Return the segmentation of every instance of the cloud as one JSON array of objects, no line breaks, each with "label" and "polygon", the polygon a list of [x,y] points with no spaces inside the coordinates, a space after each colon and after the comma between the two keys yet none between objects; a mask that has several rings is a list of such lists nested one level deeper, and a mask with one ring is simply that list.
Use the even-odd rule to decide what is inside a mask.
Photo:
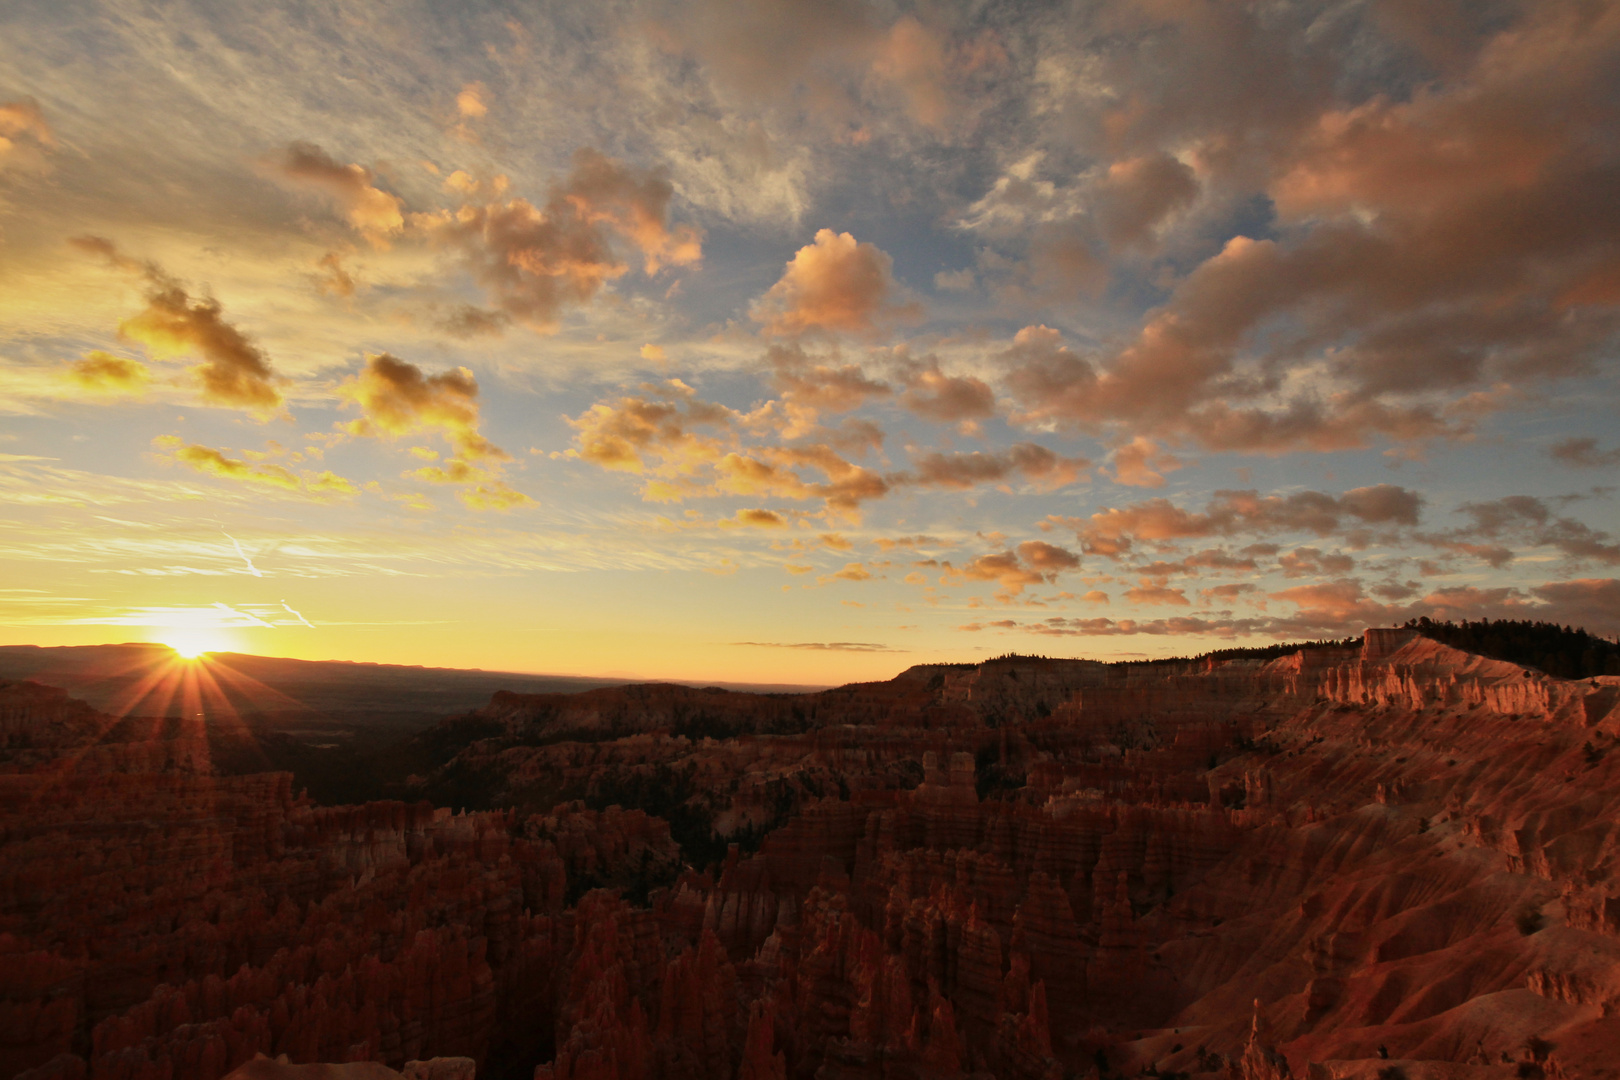
[{"label": "cloud", "polygon": [[[693,497],[722,495],[823,501],[829,513],[845,517],[857,516],[861,502],[882,497],[890,490],[889,480],[849,460],[828,443],[746,445],[741,439],[749,424],[769,415],[769,406],[748,415],[699,399],[692,388],[679,380],[642,384],[640,393],[597,404],[567,422],[575,428],[577,448],[567,454],[606,468],[644,475],[643,498],[653,501],[676,501]],[[799,469],[817,470],[827,478],[824,482],[806,479]]]},{"label": "cloud", "polygon": [[[1558,379],[1599,371],[1620,324],[1620,279],[1613,266],[1620,235],[1620,164],[1613,151],[1620,101],[1612,91],[1612,59],[1620,45],[1620,14],[1608,6],[1552,0],[1464,18],[1470,43],[1396,93],[1350,88],[1331,52],[1364,55],[1347,34],[1388,31],[1351,20],[1331,31],[1289,16],[1275,24],[1250,10],[1212,14],[1180,4],[1120,9],[1145,43],[1132,57],[1098,62],[1081,82],[1119,105],[1090,111],[1098,151],[1135,176],[1141,206],[1117,205],[1116,239],[1150,236],[1162,206],[1189,198],[1192,182],[1227,199],[1268,199],[1278,216],[1263,227],[1245,224],[1171,287],[1169,297],[1120,342],[1080,355],[1013,358],[1009,382],[1027,422],[1247,451],[1327,450],[1465,436],[1485,416]],[[1063,198],[1042,196],[1033,173],[1010,177],[1001,204],[1021,182],[1061,215]]]},{"label": "cloud", "polygon": [[1123,485],[1143,487],[1163,487],[1165,480],[1163,473],[1179,469],[1184,465],[1178,458],[1161,449],[1151,440],[1139,435],[1129,443],[1114,450],[1111,456],[1115,482]]},{"label": "cloud", "polygon": [[924,362],[908,366],[904,376],[906,388],[900,399],[902,405],[919,416],[944,423],[961,424],[969,433],[978,431],[978,422],[995,414],[995,397],[992,388],[980,379],[970,376],[950,376],[941,372],[937,358],[929,357]]},{"label": "cloud", "polygon": [[1594,529],[1573,518],[1556,516],[1544,500],[1531,496],[1517,495],[1484,502],[1463,504],[1458,510],[1474,520],[1471,526],[1428,538],[1441,546],[1480,556],[1494,565],[1502,565],[1512,556],[1502,557],[1499,552],[1505,550],[1491,544],[1480,545],[1469,541],[1506,539],[1525,546],[1555,548],[1571,560],[1589,560],[1605,565],[1620,565],[1620,547],[1607,532]]},{"label": "cloud", "polygon": [[893,287],[890,257],[871,243],[856,241],[852,234],[820,229],[811,244],[801,248],[787,264],[783,276],[752,309],[753,319],[764,324],[764,333],[774,336],[794,336],[818,330],[866,334],[875,332],[879,320],[911,316],[920,312],[918,305],[891,305],[886,301]]},{"label": "cloud", "polygon": [[890,84],[900,92],[910,116],[919,124],[939,132],[944,131],[954,110],[947,77],[950,60],[946,42],[942,35],[926,27],[913,16],[907,15],[897,20],[890,28],[872,65],[872,75]]},{"label": "cloud", "polygon": [[294,142],[270,163],[273,172],[283,179],[318,190],[334,201],[344,212],[348,223],[374,243],[381,244],[389,237],[401,232],[405,224],[401,198],[375,187],[375,174],[359,164],[344,164],[331,157],[321,147],[305,142]]},{"label": "cloud", "polygon": [[597,403],[567,422],[576,429],[577,457],[608,469],[639,473],[649,468],[649,458],[660,466],[659,473],[668,478],[691,475],[701,464],[714,462],[723,454],[724,444],[715,436],[698,433],[697,427],[729,432],[738,417],[732,409],[699,400],[694,389],[676,378],[657,384],[643,384],[640,395],[625,395],[610,403]]},{"label": "cloud", "polygon": [[534,500],[522,492],[515,490],[499,479],[476,484],[458,493],[459,498],[470,508],[477,510],[493,510],[503,512],[520,507],[534,505]]},{"label": "cloud", "polygon": [[356,434],[375,434],[376,430],[394,436],[438,430],[464,459],[483,462],[508,460],[510,456],[479,433],[478,382],[466,367],[426,376],[421,369],[386,352],[370,356],[360,373],[339,387],[339,394],[360,406],[365,418]]},{"label": "cloud", "polygon": [[670,43],[692,50],[729,89],[747,98],[784,96],[796,86],[808,83],[816,100],[825,101],[833,92],[832,77],[842,66],[869,64],[882,40],[882,30],[872,21],[870,8],[857,0],[830,0],[820,3],[802,3],[791,0],[768,0],[740,5],[719,0],[702,0],[681,12],[681,17],[657,28]]},{"label": "cloud", "polygon": [[1157,151],[1112,162],[1093,193],[1101,234],[1112,247],[1127,247],[1146,243],[1154,230],[1167,216],[1191,203],[1200,190],[1194,172],[1189,166],[1167,153]]},{"label": "cloud", "polygon": [[[775,385],[785,401],[791,406],[816,412],[846,412],[859,407],[869,399],[891,394],[889,385],[870,379],[858,365],[822,363],[807,355],[796,343],[790,346],[772,345],[767,352],[767,359],[771,366]],[[808,422],[815,423],[812,414]]]},{"label": "cloud", "polygon": [[113,267],[140,275],[146,281],[146,309],[119,324],[119,337],[140,343],[159,359],[190,355],[201,357],[204,362],[192,369],[202,385],[202,398],[210,403],[268,413],[280,407],[282,398],[268,357],[237,328],[223,319],[223,307],[216,298],[192,299],[185,289],[155,263],[138,261],[122,254],[109,239],[84,235],[69,241],[77,249],[103,257]]},{"label": "cloud", "polygon": [[316,289],[323,295],[335,296],[346,299],[354,295],[357,288],[357,282],[353,275],[342,265],[342,254],[334,251],[325,254],[316,264],[322,272],[316,279]]},{"label": "cloud", "polygon": [[855,582],[861,582],[871,580],[874,575],[860,562],[848,562],[842,569],[830,574],[819,576],[816,583],[822,585],[828,584],[836,580],[843,580]]},{"label": "cloud", "polygon": [[1352,557],[1337,553],[1325,554],[1315,547],[1303,547],[1281,556],[1278,561],[1285,577],[1292,578],[1322,575],[1344,575],[1353,570],[1356,563]]},{"label": "cloud", "polygon": [[465,119],[476,119],[484,117],[488,111],[486,100],[487,90],[482,83],[474,82],[464,85],[458,94],[456,100],[457,109],[460,116]]},{"label": "cloud", "polygon": [[439,243],[460,250],[473,277],[491,291],[498,310],[541,333],[555,332],[564,308],[588,302],[608,283],[626,274],[628,267],[615,252],[614,239],[627,241],[641,252],[645,273],[653,274],[666,265],[687,266],[700,260],[702,234],[695,226],[670,226],[667,219],[673,187],[659,172],[633,170],[589,147],[577,151],[569,177],[553,187],[543,208],[521,198],[484,203],[466,202],[457,210],[413,215],[413,224]]},{"label": "cloud", "polygon": [[1056,490],[1082,479],[1090,464],[1086,458],[1061,456],[1048,449],[1032,443],[1017,443],[1003,451],[987,452],[978,451],[949,453],[931,452],[913,456],[911,472],[892,477],[893,482],[957,490],[963,490],[985,483],[1005,483],[1018,476],[1042,491]]},{"label": "cloud", "polygon": [[153,445],[169,451],[172,459],[206,475],[292,491],[302,490],[304,484],[297,474],[282,466],[274,464],[251,464],[244,460],[229,458],[217,449],[195,444],[187,444],[176,436],[159,436],[153,440]]},{"label": "cloud", "polygon": [[1620,446],[1603,452],[1599,450],[1596,439],[1589,437],[1571,437],[1554,444],[1548,451],[1548,456],[1564,464],[1581,468],[1594,468],[1609,467],[1620,463]]},{"label": "cloud", "polygon": [[1588,578],[1546,583],[1531,590],[1535,596],[1549,605],[1548,617],[1553,621],[1584,627],[1593,632],[1612,635],[1620,632],[1620,580]]},{"label": "cloud", "polygon": [[1052,583],[1065,571],[1079,568],[1080,558],[1066,549],[1040,541],[1026,541],[1007,551],[979,556],[958,568],[946,564],[949,576],[958,580],[977,581],[993,581],[1001,586],[1003,599],[1020,594],[1026,586]]},{"label": "cloud", "polygon": [[788,524],[787,519],[774,511],[756,508],[738,510],[732,520],[736,525],[761,528],[785,528]]},{"label": "cloud", "polygon": [[1182,589],[1169,587],[1165,584],[1144,579],[1138,585],[1127,590],[1124,594],[1126,600],[1133,604],[1166,604],[1188,606],[1190,602]]},{"label": "cloud", "polygon": [[20,171],[40,171],[46,168],[46,154],[56,148],[57,141],[53,132],[37,102],[30,97],[18,100],[0,103],[0,172],[12,169]]},{"label": "cloud", "polygon": [[138,361],[113,355],[101,350],[92,350],[83,357],[69,365],[67,377],[81,388],[100,394],[137,396],[144,393],[151,379],[150,369]]},{"label": "cloud", "polygon": [[853,642],[811,642],[791,643],[748,641],[731,643],[738,646],[819,651],[875,653],[901,653],[909,650],[895,649],[881,644]]},{"label": "cloud", "polygon": [[1395,485],[1382,484],[1350,490],[1338,496],[1313,491],[1264,496],[1253,490],[1218,490],[1202,512],[1187,511],[1162,498],[1096,512],[1086,519],[1061,519],[1074,528],[1086,551],[1117,558],[1130,550],[1136,541],[1163,541],[1277,532],[1311,532],[1323,537],[1338,531],[1347,524],[1416,526],[1423,500],[1417,493]]}]

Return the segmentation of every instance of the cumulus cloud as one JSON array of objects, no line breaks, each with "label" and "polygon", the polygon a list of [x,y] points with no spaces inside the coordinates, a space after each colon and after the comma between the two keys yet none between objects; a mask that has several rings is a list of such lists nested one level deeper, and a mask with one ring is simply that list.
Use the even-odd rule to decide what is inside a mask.
[{"label": "cumulus cloud", "polygon": [[69,242],[80,250],[100,256],[116,268],[139,275],[146,283],[146,309],[120,323],[119,336],[140,343],[157,359],[186,356],[200,357],[203,362],[191,370],[200,382],[204,401],[266,413],[275,411],[283,402],[269,358],[238,328],[224,320],[222,303],[211,297],[193,299],[183,287],[155,263],[139,261],[122,254],[110,240],[87,235]]},{"label": "cumulus cloud", "polygon": [[[1367,627],[1398,625],[1411,618],[1462,619],[1498,618],[1543,620],[1584,627],[1598,634],[1620,633],[1620,579],[1557,580],[1529,588],[1457,586],[1437,589],[1408,604],[1383,604],[1367,596],[1360,580],[1344,579],[1270,593],[1270,599],[1296,606],[1293,614],[1250,617],[1183,617],[1149,620],[1054,617],[1025,624],[1012,620],[968,624],[957,629],[972,632],[1002,629],[1047,636],[1209,636],[1226,639],[1264,636],[1280,640],[1357,635]],[[1208,592],[1220,599],[1232,599],[1243,586],[1222,586]]]},{"label": "cumulus cloud", "polygon": [[902,405],[919,416],[944,423],[959,424],[967,434],[979,431],[979,423],[995,414],[995,397],[990,385],[975,377],[966,375],[947,375],[941,371],[937,358],[929,357],[924,361],[905,365],[904,380],[906,388],[900,399]]},{"label": "cumulus cloud", "polygon": [[871,243],[857,241],[852,234],[820,229],[811,244],[801,248],[787,264],[782,277],[752,309],[753,319],[764,324],[764,332],[773,336],[794,336],[815,331],[874,333],[880,320],[912,316],[920,311],[917,305],[891,304],[888,299],[893,288],[890,257]]},{"label": "cumulus cloud", "polygon": [[1189,606],[1190,602],[1182,589],[1169,586],[1165,583],[1149,579],[1143,579],[1138,585],[1127,590],[1124,594],[1125,599],[1132,604],[1153,605],[1174,605]]},{"label": "cumulus cloud", "polygon": [[152,445],[172,460],[202,474],[256,486],[303,493],[319,498],[326,496],[348,497],[358,493],[358,488],[350,481],[328,470],[302,476],[275,462],[246,460],[251,456],[263,458],[263,454],[244,453],[243,458],[231,458],[219,449],[187,442],[176,436],[157,436]]},{"label": "cumulus cloud", "polygon": [[1102,235],[1111,246],[1126,247],[1146,243],[1156,227],[1171,213],[1188,205],[1198,195],[1199,187],[1193,171],[1188,165],[1167,153],[1159,151],[1111,162],[1093,194]]},{"label": "cumulus cloud", "polygon": [[1348,524],[1399,526],[1416,526],[1423,500],[1417,493],[1395,485],[1382,484],[1350,490],[1338,496],[1312,491],[1263,496],[1254,490],[1218,490],[1203,511],[1187,511],[1162,498],[1099,511],[1084,519],[1062,519],[1061,523],[1074,528],[1086,551],[1117,558],[1131,550],[1135,541],[1164,541],[1278,532],[1311,532],[1323,537],[1338,531]]},{"label": "cumulus cloud", "polygon": [[1353,570],[1356,563],[1352,557],[1338,553],[1324,553],[1315,547],[1302,547],[1279,557],[1278,563],[1285,577],[1293,578],[1309,576],[1334,575],[1344,575]]},{"label": "cumulus cloud", "polygon": [[1155,488],[1163,486],[1165,482],[1164,473],[1177,470],[1183,466],[1182,461],[1164,450],[1151,440],[1138,435],[1130,442],[1114,450],[1111,455],[1114,482],[1124,485]]},{"label": "cumulus cloud", "polygon": [[778,513],[768,509],[756,508],[738,510],[732,520],[735,525],[767,529],[784,528],[788,525],[788,520]]},{"label": "cumulus cloud", "polygon": [[1596,439],[1589,437],[1570,437],[1555,444],[1547,451],[1551,458],[1564,464],[1580,468],[1603,468],[1620,464],[1620,447],[1604,450],[1600,450]]},{"label": "cumulus cloud", "polygon": [[101,350],[92,350],[83,357],[69,365],[67,377],[80,388],[99,394],[137,396],[144,393],[151,379],[151,371],[146,365],[132,359],[116,356]]},{"label": "cumulus cloud", "polygon": [[273,173],[282,179],[320,191],[341,207],[349,224],[375,243],[382,243],[403,230],[405,221],[400,198],[375,186],[375,174],[360,164],[344,164],[333,158],[317,145],[305,142],[293,142],[271,164]]},{"label": "cumulus cloud", "polygon": [[691,386],[675,378],[660,384],[643,384],[640,394],[625,395],[612,402],[599,402],[568,422],[576,429],[577,457],[604,468],[639,473],[649,468],[649,458],[658,463],[666,474],[688,475],[698,466],[719,459],[724,445],[715,435],[699,432],[700,427],[719,432],[729,430],[739,417],[732,409],[700,400]]},{"label": "cumulus cloud", "polygon": [[491,510],[503,512],[526,506],[534,505],[534,500],[524,493],[512,488],[503,481],[490,480],[472,486],[459,492],[458,496],[469,508],[477,510]]},{"label": "cumulus cloud", "polygon": [[[491,292],[498,310],[540,332],[554,332],[565,307],[590,301],[607,283],[623,276],[629,268],[615,250],[614,239],[626,241],[641,253],[644,271],[650,275],[665,266],[688,266],[700,260],[702,233],[692,225],[671,226],[667,218],[674,187],[659,172],[634,170],[588,147],[577,152],[571,174],[553,188],[543,208],[521,198],[466,202],[457,210],[414,215],[412,223],[437,241],[461,252],[472,275]],[[466,187],[463,192],[471,197],[478,190]]]},{"label": "cumulus cloud", "polygon": [[[1273,24],[1253,9],[1201,15],[1180,4],[1129,8],[1145,43],[1140,53],[1090,73],[1120,105],[1098,117],[1098,145],[1142,200],[1116,202],[1110,227],[1099,195],[1091,207],[1120,244],[1151,235],[1167,211],[1212,184],[1230,198],[1268,198],[1279,214],[1275,228],[1245,228],[1173,285],[1167,300],[1122,341],[1086,354],[1013,357],[1010,384],[1028,422],[1187,441],[1214,449],[1273,452],[1357,447],[1379,439],[1401,443],[1461,435],[1544,380],[1597,371],[1620,324],[1620,277],[1613,268],[1620,227],[1613,131],[1620,129],[1620,100],[1612,91],[1612,59],[1620,45],[1620,16],[1610,6],[1553,0],[1461,18],[1473,37],[1411,90],[1381,95],[1336,82],[1326,42],[1351,30],[1304,25],[1304,9]],[[1064,214],[1033,175],[1011,176],[996,206],[1009,206],[1022,183],[1027,211],[1044,201]]]},{"label": "cumulus cloud", "polygon": [[838,571],[817,577],[817,584],[824,585],[840,580],[855,582],[864,582],[872,579],[874,575],[860,562],[850,562]]},{"label": "cumulus cloud", "polygon": [[1552,547],[1571,560],[1591,561],[1604,565],[1620,565],[1620,545],[1606,532],[1595,529],[1573,518],[1556,515],[1546,501],[1533,496],[1517,495],[1484,502],[1463,504],[1458,510],[1471,519],[1471,525],[1427,538],[1440,546],[1479,556],[1493,565],[1502,565],[1511,559],[1512,553],[1495,542],[1504,540],[1526,547]]},{"label": "cumulus cloud", "polygon": [[1042,491],[1052,491],[1076,482],[1084,476],[1091,462],[1081,457],[1065,457],[1034,443],[1017,443],[1003,451],[954,453],[930,452],[912,455],[912,471],[894,476],[894,482],[956,490],[963,490],[985,483],[1007,483],[1018,477]]},{"label": "cumulus cloud", "polygon": [[[847,459],[827,442],[749,445],[742,438],[763,413],[746,414],[698,398],[691,387],[679,380],[642,384],[640,392],[597,404],[568,421],[576,430],[576,446],[568,455],[607,468],[645,476],[642,497],[654,501],[676,501],[693,497],[728,495],[750,498],[784,498],[797,501],[821,500],[830,512],[852,518],[862,502],[886,495],[890,485],[882,476]],[[822,473],[825,481],[806,479],[801,468]]]},{"label": "cumulus cloud", "polygon": [[360,406],[365,420],[354,432],[367,435],[381,432],[393,436],[438,430],[464,459],[483,462],[507,460],[509,456],[479,433],[478,385],[471,371],[463,367],[429,376],[416,366],[385,352],[370,356],[361,372],[339,388],[339,394]]},{"label": "cumulus cloud", "polygon": [[776,388],[798,422],[798,427],[807,428],[821,412],[839,413],[856,409],[872,398],[886,396],[892,392],[888,385],[869,377],[859,365],[821,359],[810,356],[797,343],[790,345],[772,345],[766,353]]},{"label": "cumulus cloud", "polygon": [[1009,550],[978,556],[960,567],[954,567],[949,563],[943,564],[948,578],[957,581],[986,581],[998,583],[1003,599],[1021,594],[1025,587],[1052,583],[1065,571],[1078,568],[1081,562],[1078,556],[1064,548],[1041,541],[1026,541]]}]

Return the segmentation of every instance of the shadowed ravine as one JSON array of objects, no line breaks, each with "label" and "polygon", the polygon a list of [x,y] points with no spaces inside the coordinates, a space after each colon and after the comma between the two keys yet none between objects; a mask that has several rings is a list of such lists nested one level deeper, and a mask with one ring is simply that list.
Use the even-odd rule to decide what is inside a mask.
[{"label": "shadowed ravine", "polygon": [[1620,893],[1615,854],[1620,676],[1565,680],[1395,630],[1276,657],[1129,665],[1024,658],[910,669],[892,680],[809,694],[754,694],[656,684],[560,694],[505,694],[372,757],[369,779],[401,797],[357,806],[319,806],[296,794],[287,772],[223,776],[196,724],[114,719],[36,683],[0,684],[0,1076],[215,1080],[261,1053],[296,1063],[470,1058],[480,1077],[1037,1077],[1141,1075],[1461,1078],[1620,1075],[1608,1049],[1620,1043]]}]

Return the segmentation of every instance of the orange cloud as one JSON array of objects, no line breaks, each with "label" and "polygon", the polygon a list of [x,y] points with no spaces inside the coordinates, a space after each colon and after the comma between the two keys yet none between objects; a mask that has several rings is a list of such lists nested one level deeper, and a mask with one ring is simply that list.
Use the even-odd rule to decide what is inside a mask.
[{"label": "orange cloud", "polygon": [[911,15],[901,17],[890,29],[872,66],[872,74],[899,89],[913,120],[938,132],[944,130],[953,110],[947,86],[948,56],[944,39]]},{"label": "orange cloud", "polygon": [[405,223],[401,198],[375,187],[375,174],[361,165],[340,163],[315,144],[296,142],[289,145],[278,159],[272,162],[273,171],[285,179],[320,190],[342,208],[349,223],[374,243],[382,243],[389,237],[402,231]]},{"label": "orange cloud", "polygon": [[376,430],[395,436],[430,430],[440,431],[461,457],[476,461],[507,461],[510,456],[479,434],[478,385],[472,373],[464,367],[430,376],[415,366],[384,352],[370,356],[361,372],[338,389],[340,394],[359,405],[365,418],[357,434],[372,434]]},{"label": "orange cloud", "polygon": [[37,102],[29,97],[0,104],[0,171],[11,169],[37,171],[46,168],[45,154],[57,147],[56,139]]},{"label": "orange cloud", "polygon": [[263,413],[274,411],[283,401],[268,357],[237,328],[222,318],[222,306],[216,298],[193,300],[182,286],[154,263],[138,261],[122,254],[110,240],[86,235],[69,241],[76,248],[105,258],[112,267],[141,275],[147,283],[146,309],[119,324],[119,337],[141,343],[157,358],[196,355],[204,361],[192,370],[201,383],[204,401]]},{"label": "orange cloud", "polygon": [[80,387],[97,393],[111,395],[138,395],[144,392],[151,379],[150,369],[139,361],[115,356],[100,350],[93,350],[69,366],[68,377]]},{"label": "orange cloud", "polygon": [[816,582],[821,585],[828,584],[836,580],[844,580],[858,582],[870,580],[874,576],[860,562],[849,562],[842,569],[831,574],[819,576]]},{"label": "orange cloud", "polygon": [[1138,585],[1127,590],[1124,595],[1127,601],[1134,604],[1166,604],[1188,606],[1190,602],[1182,589],[1170,587],[1164,584],[1144,578]]},{"label": "orange cloud", "polygon": [[[1235,236],[1174,285],[1169,297],[1122,344],[1085,356],[1012,358],[1009,385],[1029,422],[1270,453],[1464,437],[1487,415],[1556,378],[1583,377],[1603,367],[1620,323],[1615,255],[1620,229],[1614,132],[1620,129],[1620,98],[1613,93],[1613,59],[1620,47],[1620,14],[1612,5],[1546,0],[1487,18],[1476,5],[1451,5],[1458,29],[1417,91],[1343,96],[1338,83],[1315,74],[1335,67],[1330,45],[1280,37],[1253,11],[1213,21],[1178,3],[1135,9],[1143,30],[1162,28],[1162,43],[1120,66],[1117,108],[1101,119],[1105,144],[1118,161],[1104,185],[1124,185],[1095,206],[1099,228],[1120,244],[1145,241],[1201,185],[1250,191],[1275,205],[1283,227],[1262,236]],[[1198,63],[1213,48],[1229,59],[1219,66]],[[1162,77],[1181,61],[1187,75],[1170,85]],[[1381,5],[1413,13],[1425,4]]]},{"label": "orange cloud", "polygon": [[1135,540],[1158,541],[1289,531],[1307,531],[1326,536],[1353,522],[1363,525],[1417,525],[1422,497],[1397,485],[1383,484],[1350,490],[1337,497],[1312,491],[1262,497],[1255,491],[1218,490],[1203,512],[1187,511],[1161,498],[1097,512],[1084,520],[1064,519],[1076,529],[1086,551],[1116,557],[1130,550]]},{"label": "orange cloud", "polygon": [[521,198],[482,204],[468,203],[455,210],[413,216],[414,223],[439,242],[461,250],[474,277],[493,293],[499,311],[541,332],[552,332],[565,306],[588,302],[607,283],[624,275],[628,268],[614,252],[613,237],[623,237],[640,251],[647,274],[667,265],[688,266],[701,259],[702,232],[691,226],[670,227],[667,218],[673,187],[660,173],[634,171],[588,147],[577,152],[570,177],[553,188],[543,209]]},{"label": "orange cloud", "polygon": [[793,336],[813,331],[874,332],[879,318],[911,315],[920,311],[916,305],[892,306],[886,302],[892,287],[890,257],[871,243],[859,242],[851,235],[821,228],[812,243],[800,249],[788,264],[782,277],[751,310],[754,319],[764,324],[765,333],[775,336]]},{"label": "orange cloud", "polygon": [[922,486],[964,490],[982,483],[1000,483],[1019,476],[1042,491],[1052,491],[1082,479],[1090,463],[1086,458],[1061,456],[1048,449],[1032,443],[1019,443],[999,452],[940,453],[932,452],[914,456],[912,462],[913,472],[895,478],[896,482],[909,482]]},{"label": "orange cloud", "polygon": [[491,510],[504,512],[520,507],[533,505],[535,501],[529,496],[512,488],[502,481],[494,480],[483,483],[479,483],[458,493],[459,498],[470,508],[477,510]]},{"label": "orange cloud", "polygon": [[1002,587],[1004,599],[1022,593],[1024,587],[1053,582],[1064,571],[1079,568],[1080,558],[1066,549],[1040,541],[1025,541],[1012,550],[979,556],[959,568],[948,568],[950,576],[971,581],[994,581]]},{"label": "orange cloud", "polygon": [[970,431],[977,431],[977,421],[989,418],[995,411],[995,394],[987,383],[972,376],[948,376],[941,371],[936,357],[929,357],[926,362],[908,371],[905,379],[907,388],[900,400],[905,407],[920,416],[941,422],[961,424]]},{"label": "orange cloud", "polygon": [[282,466],[273,464],[251,464],[244,460],[228,458],[221,450],[195,444],[186,444],[176,436],[159,436],[153,440],[153,445],[169,451],[172,458],[200,473],[228,479],[293,491],[302,490],[302,480],[296,474]]},{"label": "orange cloud", "polygon": [[1161,449],[1153,441],[1138,435],[1129,443],[1114,450],[1111,458],[1114,468],[1114,482],[1124,485],[1143,487],[1162,487],[1166,481],[1162,473],[1180,469],[1183,464],[1179,459]]},{"label": "orange cloud", "polygon": [[474,82],[463,85],[455,100],[460,117],[474,119],[484,117],[489,110],[485,98],[487,91],[482,83]]},{"label": "orange cloud", "polygon": [[766,509],[744,509],[736,512],[734,520],[736,524],[761,528],[785,528],[788,523],[787,519],[774,511]]}]

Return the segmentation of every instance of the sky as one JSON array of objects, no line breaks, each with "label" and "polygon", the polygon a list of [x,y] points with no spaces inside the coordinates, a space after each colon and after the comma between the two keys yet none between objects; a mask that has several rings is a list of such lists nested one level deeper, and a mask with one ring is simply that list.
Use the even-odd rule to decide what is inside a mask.
[{"label": "sky", "polygon": [[57,645],[146,640],[285,656],[648,678],[826,683],[885,678],[912,664],[1020,653],[1125,659],[1348,634],[1413,618],[1535,617],[1620,634],[1620,196],[1620,6],[1603,0],[872,4],[856,0],[527,3],[10,0],[0,23],[0,642]]}]

